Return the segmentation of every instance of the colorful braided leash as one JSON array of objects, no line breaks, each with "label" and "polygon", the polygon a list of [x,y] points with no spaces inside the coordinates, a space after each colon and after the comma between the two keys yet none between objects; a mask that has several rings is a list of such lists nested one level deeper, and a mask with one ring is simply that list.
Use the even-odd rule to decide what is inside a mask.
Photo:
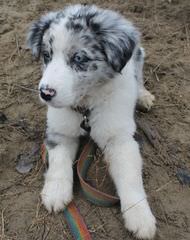
[{"label": "colorful braided leash", "polygon": [[[119,202],[119,198],[115,196],[110,195],[100,191],[90,185],[86,182],[86,178],[88,170],[94,158],[93,157],[96,148],[94,143],[92,140],[88,140],[90,141],[85,145],[77,163],[77,172],[82,190],[87,200],[88,200],[92,203],[99,206],[108,207],[112,206]],[[92,240],[92,239],[85,223],[81,215],[74,202],[72,201],[63,212],[65,219],[74,239],[77,240]],[[44,143],[41,149],[41,156],[44,163],[46,163],[48,158],[48,153]]]}]

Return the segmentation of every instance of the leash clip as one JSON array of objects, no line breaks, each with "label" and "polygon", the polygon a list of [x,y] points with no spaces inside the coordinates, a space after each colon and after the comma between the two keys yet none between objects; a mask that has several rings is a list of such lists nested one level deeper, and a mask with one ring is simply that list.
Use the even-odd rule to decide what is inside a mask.
[{"label": "leash clip", "polygon": [[90,124],[89,126],[89,121],[88,116],[89,114],[87,113],[89,112],[83,114],[83,120],[80,125],[80,127],[84,129],[86,132],[90,133],[91,129]]}]

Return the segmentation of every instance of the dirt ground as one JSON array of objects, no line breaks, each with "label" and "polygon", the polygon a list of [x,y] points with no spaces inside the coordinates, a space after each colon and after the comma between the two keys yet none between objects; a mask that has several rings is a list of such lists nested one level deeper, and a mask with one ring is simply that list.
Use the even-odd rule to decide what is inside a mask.
[{"label": "dirt ground", "polygon": [[[156,101],[152,110],[148,113],[137,112],[136,116],[138,124],[138,134],[144,161],[144,171],[143,176],[151,207],[157,219],[158,231],[155,240],[190,240],[190,187],[184,184],[179,176],[180,170],[190,172],[190,29],[190,0],[184,0],[112,0],[106,1],[96,0],[80,2],[93,3],[119,11],[134,22],[142,32],[142,41],[146,51],[145,77],[146,85],[156,97]],[[0,239],[5,240],[31,240],[35,239],[50,240],[72,239],[62,213],[55,215],[48,214],[41,204],[39,194],[43,184],[43,174],[44,168],[38,154],[33,154],[34,166],[31,172],[27,174],[19,174],[16,170],[17,161],[23,156],[30,155],[32,150],[43,141],[43,134],[45,127],[45,114],[46,108],[40,104],[37,93],[29,89],[37,89],[41,73],[39,63],[35,62],[25,45],[26,32],[31,22],[45,12],[62,8],[69,2],[73,3],[78,1],[50,0],[0,0],[0,119]],[[130,240],[135,239],[124,228],[119,207],[105,208],[98,207],[87,202],[80,192],[79,186],[76,180],[75,185],[75,201],[81,212],[86,222],[94,240]],[[103,179],[105,172],[101,172],[99,177]],[[105,188],[109,185],[109,181],[105,180]],[[2,113],[6,116],[7,120],[3,118]]]}]

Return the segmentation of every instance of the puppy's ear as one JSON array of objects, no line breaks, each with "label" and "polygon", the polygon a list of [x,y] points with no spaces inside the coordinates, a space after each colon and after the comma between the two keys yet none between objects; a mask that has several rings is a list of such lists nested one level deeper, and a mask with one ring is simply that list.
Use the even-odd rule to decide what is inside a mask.
[{"label": "puppy's ear", "polygon": [[27,38],[27,46],[32,50],[32,54],[38,59],[40,57],[41,49],[42,42],[43,36],[45,32],[50,26],[53,20],[56,18],[57,14],[56,12],[52,12],[48,14],[41,17],[41,19],[33,23],[29,30]]},{"label": "puppy's ear", "polygon": [[136,45],[136,42],[131,38],[127,35],[123,33],[123,36],[119,36],[112,41],[111,36],[109,37],[107,41],[103,41],[103,45],[105,54],[106,54],[107,62],[111,65],[114,70],[115,71],[120,73],[130,59],[132,55]]},{"label": "puppy's ear", "polygon": [[114,71],[119,72],[122,70],[131,57],[135,48],[138,44],[140,40],[140,34],[136,28],[129,22],[117,13],[108,10],[104,10],[100,15],[102,15],[96,18],[92,24],[92,29],[94,23],[96,35],[99,40],[107,60],[108,64],[110,64],[114,70]]}]

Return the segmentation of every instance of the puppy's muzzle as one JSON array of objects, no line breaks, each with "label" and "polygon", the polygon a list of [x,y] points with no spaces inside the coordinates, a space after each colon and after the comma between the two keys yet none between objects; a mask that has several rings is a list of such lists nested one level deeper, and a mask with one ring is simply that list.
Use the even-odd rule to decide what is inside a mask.
[{"label": "puppy's muzzle", "polygon": [[40,96],[43,100],[47,101],[51,101],[54,96],[56,95],[56,91],[53,89],[46,86],[42,86],[40,89]]}]

